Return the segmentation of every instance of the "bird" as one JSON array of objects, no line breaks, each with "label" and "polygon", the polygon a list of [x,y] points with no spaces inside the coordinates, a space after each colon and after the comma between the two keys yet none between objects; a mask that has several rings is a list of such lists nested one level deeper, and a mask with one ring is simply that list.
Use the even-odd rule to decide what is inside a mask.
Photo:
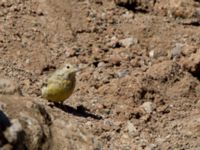
[{"label": "bird", "polygon": [[74,66],[76,65],[69,64],[65,64],[62,68],[55,71],[47,80],[46,84],[44,84],[41,90],[41,97],[51,102],[58,103],[62,103],[71,96],[75,88],[76,82],[76,72],[78,71],[78,67]]}]

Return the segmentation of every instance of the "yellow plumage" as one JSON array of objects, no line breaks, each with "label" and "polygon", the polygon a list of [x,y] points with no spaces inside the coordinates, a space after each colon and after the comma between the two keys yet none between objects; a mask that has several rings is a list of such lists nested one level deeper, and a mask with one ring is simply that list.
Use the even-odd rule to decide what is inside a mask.
[{"label": "yellow plumage", "polygon": [[47,85],[42,88],[42,97],[50,101],[55,102],[62,102],[66,100],[66,99],[70,97],[73,92],[74,88],[75,88],[76,80],[75,76],[77,69],[75,66],[68,64],[67,64],[61,69],[56,71],[47,81]]}]

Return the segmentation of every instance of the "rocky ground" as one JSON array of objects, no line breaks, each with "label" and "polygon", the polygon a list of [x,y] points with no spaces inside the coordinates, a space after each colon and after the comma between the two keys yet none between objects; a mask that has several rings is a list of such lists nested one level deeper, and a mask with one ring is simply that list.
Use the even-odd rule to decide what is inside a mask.
[{"label": "rocky ground", "polygon": [[[195,150],[200,150],[200,0],[70,0],[0,0],[0,94],[0,149],[4,150],[17,149],[22,149],[34,150],[38,149],[63,150],[147,150],[184,150],[188,149]],[[53,106],[41,97],[40,89],[43,82],[48,75],[65,63],[71,63],[83,68],[77,75],[77,85],[73,95],[62,105]]]}]

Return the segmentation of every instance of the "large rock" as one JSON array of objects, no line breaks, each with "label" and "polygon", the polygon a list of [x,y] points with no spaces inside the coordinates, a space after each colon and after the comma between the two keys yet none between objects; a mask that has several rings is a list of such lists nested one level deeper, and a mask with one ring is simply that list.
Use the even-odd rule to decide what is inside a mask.
[{"label": "large rock", "polygon": [[22,150],[24,149],[35,150],[40,149],[44,150],[48,149],[57,150],[69,149],[80,150],[90,150],[94,149],[93,143],[95,140],[88,130],[81,126],[76,120],[73,116],[69,119],[63,114],[58,109],[54,107],[50,107],[47,103],[39,99],[40,98],[35,99],[26,97],[16,96],[0,95],[0,149],[18,149]]},{"label": "large rock", "polygon": [[1,77],[0,80],[0,94],[11,95],[21,95],[21,92],[17,84],[13,81],[9,79]]}]

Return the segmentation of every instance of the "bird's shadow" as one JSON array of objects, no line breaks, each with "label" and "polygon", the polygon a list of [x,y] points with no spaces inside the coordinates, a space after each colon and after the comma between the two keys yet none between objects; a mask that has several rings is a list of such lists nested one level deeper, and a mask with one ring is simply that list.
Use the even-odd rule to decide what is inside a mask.
[{"label": "bird's shadow", "polygon": [[102,116],[91,113],[89,109],[88,109],[82,105],[77,106],[77,108],[74,108],[68,105],[66,105],[62,103],[54,103],[49,105],[51,106],[49,107],[54,107],[58,108],[67,113],[69,113],[76,116],[87,118],[89,117],[94,119],[99,120],[103,119]]}]

